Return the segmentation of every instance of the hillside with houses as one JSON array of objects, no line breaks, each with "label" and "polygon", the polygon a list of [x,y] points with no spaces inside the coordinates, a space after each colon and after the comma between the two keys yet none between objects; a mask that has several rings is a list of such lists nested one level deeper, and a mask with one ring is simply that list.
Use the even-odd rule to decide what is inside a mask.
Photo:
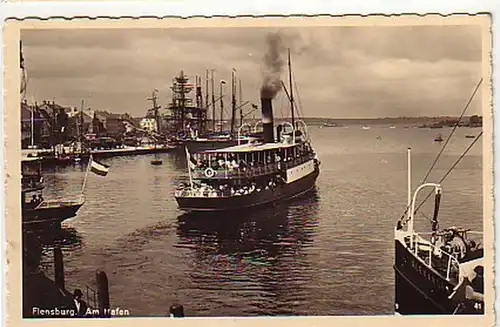
[{"label": "hillside with houses", "polygon": [[140,143],[142,138],[154,138],[158,128],[154,117],[133,117],[127,113],[111,113],[107,111],[88,108],[67,107],[59,104],[54,101],[46,101],[30,104],[25,101],[21,103],[21,138],[22,148],[27,148],[31,146],[42,148],[49,148],[57,144],[69,144],[82,138],[87,140],[110,139],[118,143]]}]

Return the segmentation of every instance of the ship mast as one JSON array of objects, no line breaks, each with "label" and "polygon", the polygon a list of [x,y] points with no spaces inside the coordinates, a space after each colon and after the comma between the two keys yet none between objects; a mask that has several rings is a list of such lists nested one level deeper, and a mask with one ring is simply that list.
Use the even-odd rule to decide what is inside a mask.
[{"label": "ship mast", "polygon": [[243,103],[242,88],[242,84],[241,79],[238,80],[239,86],[239,97],[240,121],[240,126],[244,125],[243,124],[243,118],[244,120],[243,111],[243,106],[242,101]]},{"label": "ship mast", "polygon": [[234,133],[234,129],[236,110],[236,71],[233,67],[231,84],[232,102],[232,106],[231,125],[231,134],[229,135],[233,135]]},{"label": "ship mast", "polygon": [[[206,112],[207,126],[208,126],[208,117],[209,99],[209,73],[208,69],[206,69],[205,80],[205,108]],[[210,128],[206,128],[208,129]]]},{"label": "ship mast", "polygon": [[223,85],[224,85],[227,83],[223,80],[221,80],[220,83],[220,121],[220,131],[222,134],[223,128],[224,111],[223,92]]},{"label": "ship mast", "polygon": [[83,110],[84,110],[84,100],[81,101],[81,106],[79,114],[79,124],[80,128],[79,129],[79,133],[78,137],[80,144],[81,142],[80,146],[82,145],[84,130]]},{"label": "ship mast", "polygon": [[291,113],[292,125],[295,130],[295,124],[294,105],[293,90],[292,73],[291,60],[290,51],[290,47],[288,50],[288,58],[289,78],[290,98]]},{"label": "ship mast", "polygon": [[216,116],[215,95],[214,76],[214,69],[211,69],[211,93],[212,103],[211,101],[212,107],[212,127],[214,133],[216,129]]},{"label": "ship mast", "polygon": [[157,104],[157,98],[158,100],[157,94],[158,90],[156,89],[155,88],[152,92],[151,98],[148,98],[148,100],[152,101],[153,107],[154,117],[156,125],[156,129],[159,134],[161,134],[160,129],[160,124],[158,108],[159,110],[160,108]]}]

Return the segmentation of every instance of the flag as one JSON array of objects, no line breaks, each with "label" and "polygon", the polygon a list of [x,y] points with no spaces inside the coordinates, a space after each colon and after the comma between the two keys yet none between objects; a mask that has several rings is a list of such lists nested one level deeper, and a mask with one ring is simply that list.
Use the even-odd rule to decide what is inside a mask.
[{"label": "flag", "polygon": [[188,163],[188,165],[190,169],[194,169],[196,166],[197,162],[196,160],[190,153],[187,146],[185,147],[186,155],[186,159]]},{"label": "flag", "polygon": [[96,161],[94,161],[91,157],[91,162],[90,171],[97,175],[102,176],[104,176],[103,177],[107,175],[109,170],[109,166],[103,164]]}]

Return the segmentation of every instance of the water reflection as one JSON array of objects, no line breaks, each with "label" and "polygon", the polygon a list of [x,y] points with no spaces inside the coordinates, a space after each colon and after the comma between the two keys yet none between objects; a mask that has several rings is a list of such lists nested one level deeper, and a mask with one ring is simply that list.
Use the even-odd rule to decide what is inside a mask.
[{"label": "water reflection", "polygon": [[184,214],[179,217],[177,231],[179,242],[175,247],[191,249],[193,257],[189,274],[193,288],[215,293],[226,292],[231,293],[224,305],[231,306],[240,299],[246,303],[246,313],[260,315],[297,314],[300,310],[302,304],[306,302],[308,284],[312,283],[312,270],[307,250],[313,242],[318,224],[317,215],[319,199],[318,192],[314,191],[292,202],[268,209],[254,210],[250,213],[237,215],[209,215]]},{"label": "water reflection", "polygon": [[47,225],[44,230],[34,230],[24,231],[22,236],[24,265],[25,273],[36,269],[41,264],[46,268],[45,266],[52,263],[52,249],[55,247],[59,247],[64,250],[69,250],[71,251],[82,247],[82,237],[75,228],[62,226],[59,224],[55,224],[53,225]]}]

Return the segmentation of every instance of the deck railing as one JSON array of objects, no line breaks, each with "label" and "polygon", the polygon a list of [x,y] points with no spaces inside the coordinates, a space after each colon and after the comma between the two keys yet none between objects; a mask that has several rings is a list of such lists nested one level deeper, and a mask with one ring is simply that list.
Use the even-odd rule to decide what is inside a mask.
[{"label": "deck railing", "polygon": [[90,308],[94,309],[98,308],[98,304],[97,291],[90,287],[91,286],[86,285],[86,300],[87,304]]},{"label": "deck railing", "polygon": [[[432,258],[442,260],[442,257],[440,258],[435,254],[438,253],[447,258],[446,270],[444,273],[444,277],[449,281],[454,277],[452,273],[457,273],[457,282],[460,275],[460,269],[459,262],[455,256],[444,251],[434,245],[428,241],[420,238],[419,234],[414,234],[414,246],[412,250],[414,254],[422,260],[428,267],[433,268],[437,270],[441,273],[444,271],[440,271],[439,267],[433,267]],[[422,255],[427,252],[427,256]]]},{"label": "deck railing", "polygon": [[[312,156],[304,156],[293,160],[277,162],[263,165],[232,168],[224,168],[214,169],[209,167],[197,168],[194,169],[193,176],[196,179],[228,179],[251,178],[277,173],[281,170],[285,170],[304,163],[312,159],[314,157]],[[207,168],[213,170],[213,177],[206,174]]]}]

